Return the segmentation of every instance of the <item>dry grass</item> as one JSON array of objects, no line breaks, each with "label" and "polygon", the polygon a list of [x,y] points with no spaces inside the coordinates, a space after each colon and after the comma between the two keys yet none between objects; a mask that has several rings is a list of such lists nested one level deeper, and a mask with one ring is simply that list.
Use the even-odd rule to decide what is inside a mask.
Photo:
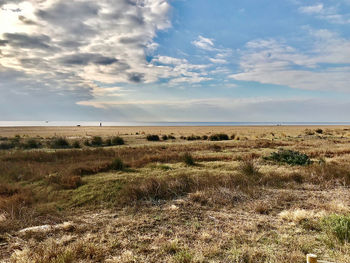
[{"label": "dry grass", "polygon": [[[103,136],[103,140],[112,136],[122,135],[127,145],[118,147],[57,150],[44,149],[36,150],[0,150],[0,259],[6,262],[271,262],[304,262],[306,253],[317,253],[323,258],[331,261],[350,262],[350,244],[329,238],[331,232],[323,227],[322,220],[335,213],[341,219],[349,213],[350,156],[349,152],[350,142],[344,127],[322,127],[323,133],[316,133],[316,127],[298,127],[197,127],[173,128],[167,127],[91,128],[56,128],[56,136],[77,136],[68,140],[82,140],[87,136]],[[293,166],[267,161],[262,158],[282,148],[306,153],[314,163],[307,166]],[[18,230],[28,226],[62,223],[65,219],[73,222],[74,228],[32,233],[22,235]],[[189,141],[178,138],[182,136],[208,136],[219,133],[235,134],[234,140],[212,142],[204,140]],[[7,129],[0,128],[0,135],[11,137],[10,133],[29,134],[25,141],[35,134],[35,128]],[[177,139],[158,142],[146,142],[146,134],[174,134]],[[183,155],[189,152],[196,165],[183,164]],[[54,129],[48,128],[34,135],[53,136]],[[123,169],[116,169],[112,164],[115,159],[122,161]],[[333,224],[331,229],[338,231],[338,225]],[[47,139],[36,138],[39,142]]]}]

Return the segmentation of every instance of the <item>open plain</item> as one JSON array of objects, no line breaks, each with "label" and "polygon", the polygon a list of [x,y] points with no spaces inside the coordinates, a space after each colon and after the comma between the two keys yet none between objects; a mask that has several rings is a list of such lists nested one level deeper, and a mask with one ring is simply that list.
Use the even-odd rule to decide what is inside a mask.
[{"label": "open plain", "polygon": [[32,127],[0,128],[0,262],[174,262],[178,263],[197,262],[275,263],[280,262],[290,263],[305,262],[306,253],[314,253],[326,261],[350,263],[350,126],[309,126],[232,127]]}]

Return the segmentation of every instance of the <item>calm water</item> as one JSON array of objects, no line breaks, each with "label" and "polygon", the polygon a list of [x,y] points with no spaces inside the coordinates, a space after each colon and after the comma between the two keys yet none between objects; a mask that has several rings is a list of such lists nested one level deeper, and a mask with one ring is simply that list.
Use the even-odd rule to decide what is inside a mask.
[{"label": "calm water", "polygon": [[[316,126],[321,125],[350,125],[350,122],[102,122],[102,126],[273,126],[282,125],[286,126],[301,125],[309,126],[312,125]],[[41,127],[50,126],[75,126],[79,125],[84,126],[99,126],[101,122],[85,121],[22,121],[0,121],[0,127],[9,127],[32,126],[43,126]]]}]

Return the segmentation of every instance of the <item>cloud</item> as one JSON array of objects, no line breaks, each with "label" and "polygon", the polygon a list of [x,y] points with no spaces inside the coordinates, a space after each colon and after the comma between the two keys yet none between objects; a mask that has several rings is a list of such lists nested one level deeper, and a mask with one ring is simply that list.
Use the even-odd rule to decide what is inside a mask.
[{"label": "cloud", "polygon": [[137,121],[154,121],[156,115],[156,120],[177,121],[214,121],[218,122],[223,121],[249,122],[256,121],[260,122],[273,121],[283,122],[304,121],[323,121],[327,120],[334,121],[347,121],[348,117],[347,110],[350,106],[350,102],[329,99],[297,98],[278,98],[254,97],[253,98],[237,99],[222,98],[200,99],[166,100],[139,100],[127,101],[123,100],[95,101],[81,101],[77,103],[82,106],[93,107],[97,109],[102,109],[107,112],[111,112],[115,111],[122,112],[126,112],[135,116]]},{"label": "cloud", "polygon": [[299,10],[300,13],[311,15],[315,15],[317,18],[329,21],[329,22],[337,24],[349,24],[350,22],[350,15],[348,14],[341,14],[336,7],[328,6],[330,7],[325,7],[324,4],[320,3],[320,4],[308,6],[300,6],[298,10]]},{"label": "cloud", "polygon": [[204,50],[211,51],[215,50],[214,45],[214,43],[212,39],[206,38],[200,35],[199,35],[197,40],[193,41],[192,44],[199,48]]},{"label": "cloud", "polygon": [[[95,82],[106,83],[153,83],[164,77],[171,76],[176,77],[171,64],[166,67],[153,64],[146,60],[146,56],[153,53],[158,45],[154,40],[159,30],[165,30],[171,26],[168,15],[171,7],[166,0],[122,0],[118,1],[108,0],[95,1],[89,0],[68,2],[64,0],[44,0],[40,1],[32,0],[20,1],[0,1],[0,20],[1,25],[0,32],[0,67],[6,72],[13,70],[21,72],[26,79],[41,82],[46,88],[59,91],[60,87],[71,90],[81,90],[82,86],[91,96]],[[180,73],[180,78],[184,76]]]},{"label": "cloud", "polygon": [[324,5],[322,4],[317,4],[319,5],[307,6],[303,6],[299,8],[299,10],[301,13],[310,14],[319,14],[323,12],[324,10]]},{"label": "cloud", "polygon": [[302,52],[291,46],[279,41],[273,39],[265,40],[258,40],[247,43],[246,50],[241,53],[240,66],[241,72],[230,75],[231,78],[242,81],[249,81],[286,86],[297,89],[314,90],[324,90],[346,92],[350,92],[349,84],[350,80],[350,40],[341,38],[332,32],[325,30],[320,30],[316,31],[310,31],[310,34],[313,39],[314,45],[310,50]]}]

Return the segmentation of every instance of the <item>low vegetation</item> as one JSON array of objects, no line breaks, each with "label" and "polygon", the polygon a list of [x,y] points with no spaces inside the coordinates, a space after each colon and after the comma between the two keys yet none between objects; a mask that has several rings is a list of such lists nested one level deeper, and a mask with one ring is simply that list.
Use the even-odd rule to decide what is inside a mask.
[{"label": "low vegetation", "polygon": [[305,154],[301,153],[297,151],[289,150],[285,150],[283,149],[273,153],[269,156],[264,158],[266,159],[265,160],[275,161],[275,162],[288,164],[291,165],[307,165],[311,164],[311,161],[309,157]]},{"label": "low vegetation", "polygon": [[[0,145],[10,144],[14,146],[0,151],[0,261],[11,262],[236,262],[276,263],[282,261],[287,263],[304,262],[306,253],[317,253],[320,257],[332,262],[350,262],[349,254],[345,252],[350,250],[350,194],[347,188],[350,184],[350,137],[346,138],[343,130],[323,129],[323,133],[313,136],[305,134],[304,127],[294,134],[260,131],[252,135],[239,130],[226,131],[233,136],[223,136],[222,130],[206,131],[206,136],[196,130],[182,134],[175,134],[177,138],[197,138],[187,141],[172,138],[169,130],[159,131],[158,140],[162,143],[149,143],[142,130],[124,135],[128,145],[114,148],[125,143],[121,137],[91,135],[85,138],[60,137],[34,138],[23,136],[0,138]],[[51,225],[49,229],[19,231],[27,227]],[[22,145],[28,144],[38,148],[26,148]]]},{"label": "low vegetation", "polygon": [[160,141],[160,139],[158,135],[147,135],[146,139],[149,141]]}]

